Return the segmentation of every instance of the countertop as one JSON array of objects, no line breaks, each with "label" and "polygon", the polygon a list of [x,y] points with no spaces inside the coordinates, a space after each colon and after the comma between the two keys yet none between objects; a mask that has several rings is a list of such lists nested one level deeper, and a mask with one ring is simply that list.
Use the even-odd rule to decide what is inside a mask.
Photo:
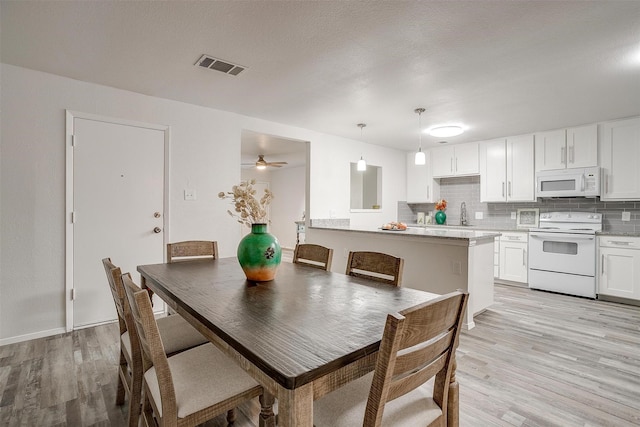
[{"label": "countertop", "polygon": [[493,241],[495,237],[500,236],[500,232],[483,229],[463,229],[445,226],[410,226],[405,230],[383,230],[379,228],[334,227],[313,226],[308,228],[320,230],[331,230],[368,233],[390,235],[423,237],[472,241],[480,242],[487,241]]}]

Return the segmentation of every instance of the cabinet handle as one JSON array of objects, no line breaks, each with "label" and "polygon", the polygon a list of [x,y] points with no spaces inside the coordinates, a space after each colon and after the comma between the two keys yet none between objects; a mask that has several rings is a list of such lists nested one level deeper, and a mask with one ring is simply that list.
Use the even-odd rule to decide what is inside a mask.
[{"label": "cabinet handle", "polygon": [[506,196],[505,195],[505,182],[502,182],[502,197]]},{"label": "cabinet handle", "polygon": [[522,265],[525,266],[526,266],[526,250],[523,250],[523,254]]},{"label": "cabinet handle", "polygon": [[566,147],[561,147],[561,163],[564,164],[566,163],[565,148]]},{"label": "cabinet handle", "polygon": [[602,254],[601,257],[601,275],[604,276],[605,274],[605,261],[604,254]]},{"label": "cabinet handle", "polygon": [[427,189],[427,198],[429,201],[430,195],[430,187],[428,184]]},{"label": "cabinet handle", "polygon": [[452,172],[454,171],[453,166],[453,158],[450,158],[450,171]]},{"label": "cabinet handle", "polygon": [[605,174],[605,193],[608,194],[609,192],[609,175],[607,174]]},{"label": "cabinet handle", "polygon": [[575,161],[575,145],[570,147],[570,163],[574,163]]},{"label": "cabinet handle", "polygon": [[632,242],[624,241],[609,241],[610,244],[619,245],[623,245],[628,246],[632,244]]},{"label": "cabinet handle", "polygon": [[508,184],[508,196],[510,197],[512,196],[511,185],[511,181],[509,181]]}]

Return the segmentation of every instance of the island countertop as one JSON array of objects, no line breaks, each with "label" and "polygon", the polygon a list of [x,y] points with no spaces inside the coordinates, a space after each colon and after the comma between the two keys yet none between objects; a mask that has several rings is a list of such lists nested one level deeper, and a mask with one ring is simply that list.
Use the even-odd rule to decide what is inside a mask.
[{"label": "island countertop", "polygon": [[404,237],[402,236],[434,239],[438,239],[442,244],[446,241],[457,241],[458,243],[471,244],[486,243],[493,242],[495,238],[502,234],[497,231],[480,231],[471,229],[467,230],[433,227],[409,227],[405,230],[384,230],[380,228],[361,228],[345,226],[311,226],[310,229],[344,231],[360,233],[369,233],[381,235],[395,236]]}]

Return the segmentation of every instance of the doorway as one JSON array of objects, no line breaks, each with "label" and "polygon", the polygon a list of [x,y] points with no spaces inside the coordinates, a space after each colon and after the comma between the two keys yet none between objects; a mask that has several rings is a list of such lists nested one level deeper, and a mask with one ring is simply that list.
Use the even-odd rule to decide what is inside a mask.
[{"label": "doorway", "polygon": [[[167,222],[165,196],[167,186],[165,173],[168,155],[169,129],[165,126],[144,124],[67,111],[67,207],[68,217],[66,243],[67,331],[116,320],[116,315],[113,300],[101,260],[107,257],[124,272],[130,272],[136,282],[141,283],[135,266],[142,264],[161,263],[164,258],[164,232]],[[157,311],[164,311],[164,304],[156,297],[153,308]]]}]

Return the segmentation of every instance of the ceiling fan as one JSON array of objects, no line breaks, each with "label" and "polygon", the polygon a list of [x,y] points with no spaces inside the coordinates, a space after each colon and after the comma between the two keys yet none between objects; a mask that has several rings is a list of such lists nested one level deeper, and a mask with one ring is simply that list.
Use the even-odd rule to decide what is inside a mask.
[{"label": "ceiling fan", "polygon": [[269,166],[270,167],[280,167],[289,163],[285,162],[268,162],[264,159],[264,155],[260,154],[259,156],[258,154],[258,160],[254,163],[243,163],[243,165],[255,165],[257,169],[264,169]]}]

